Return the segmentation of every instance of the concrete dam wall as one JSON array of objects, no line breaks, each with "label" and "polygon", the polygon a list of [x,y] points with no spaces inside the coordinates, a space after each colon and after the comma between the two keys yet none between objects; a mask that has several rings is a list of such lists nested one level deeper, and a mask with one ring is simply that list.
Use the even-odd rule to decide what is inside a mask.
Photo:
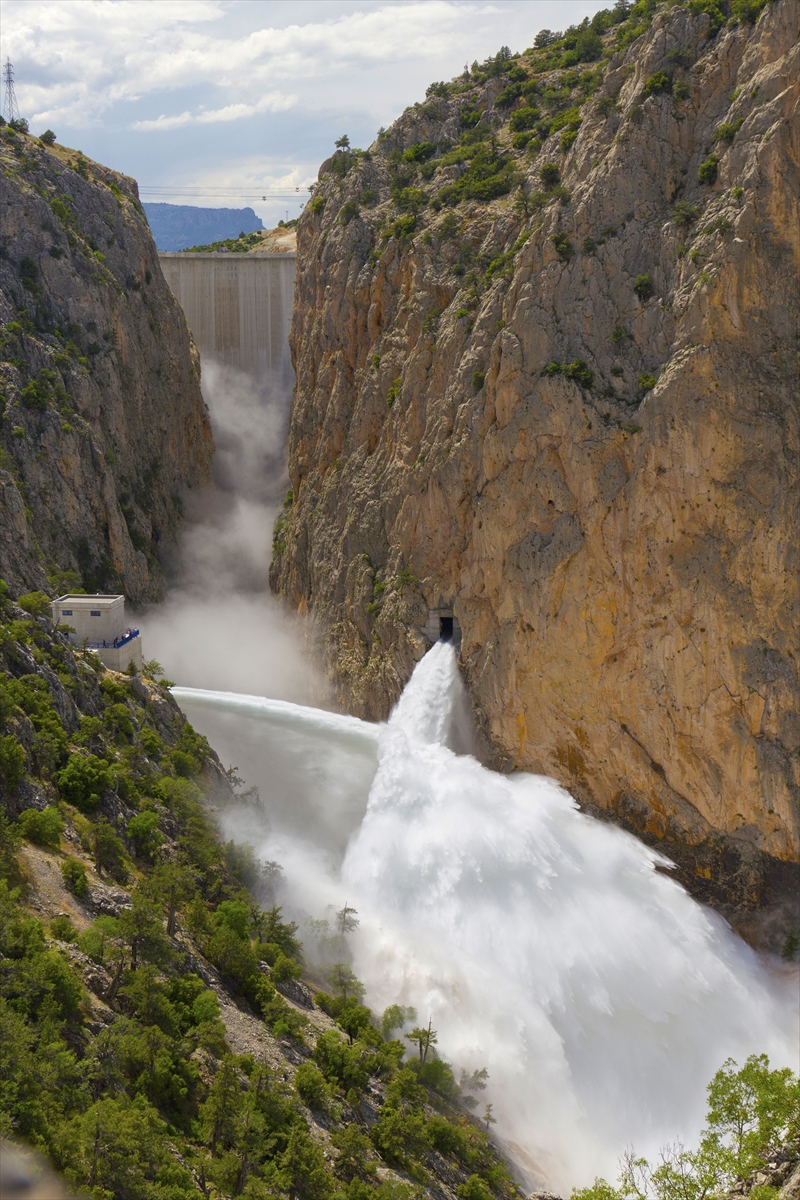
[{"label": "concrete dam wall", "polygon": [[260,253],[247,254],[162,252],[159,257],[164,277],[183,309],[191,332],[202,358],[213,359],[261,379],[271,377],[289,385],[292,375],[288,342],[291,319],[297,256],[293,253]]}]

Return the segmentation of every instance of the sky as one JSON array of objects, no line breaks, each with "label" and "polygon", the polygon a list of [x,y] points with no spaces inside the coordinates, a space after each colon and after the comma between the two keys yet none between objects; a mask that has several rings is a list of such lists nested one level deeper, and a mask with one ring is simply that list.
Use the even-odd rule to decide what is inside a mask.
[{"label": "sky", "polygon": [[560,30],[611,4],[611,0],[175,0],[0,0],[0,56],[13,62],[19,107],[35,134],[53,128],[58,141],[138,180],[142,199],[225,207],[252,207],[268,226],[298,214],[321,162],[332,152],[334,140],[346,132],[354,146],[365,147],[409,105],[424,99],[427,85],[449,79],[507,44],[513,52],[527,49],[540,28]]}]

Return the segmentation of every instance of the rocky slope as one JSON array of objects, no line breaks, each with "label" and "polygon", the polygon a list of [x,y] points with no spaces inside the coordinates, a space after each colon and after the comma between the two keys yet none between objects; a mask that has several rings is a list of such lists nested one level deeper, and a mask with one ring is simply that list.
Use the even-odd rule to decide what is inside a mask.
[{"label": "rocky slope", "polygon": [[[643,1],[630,11],[622,6],[521,57],[502,52],[451,84],[437,84],[365,153],[344,147],[322,166],[314,198],[300,221],[292,346],[298,381],[290,434],[291,492],[276,529],[272,582],[298,610],[314,613],[342,703],[359,714],[383,718],[429,642],[428,611],[451,608],[463,632],[460,661],[495,764],[554,774],[585,805],[662,844],[695,894],[723,907],[756,937],[750,913],[787,896],[800,845],[798,801],[796,360],[798,235],[798,0],[728,7],[707,0],[661,8]],[[757,935],[779,948],[778,928]]]},{"label": "rocky slope", "polygon": [[[231,780],[207,742],[191,728],[163,683],[105,671],[94,654],[77,652],[44,616],[9,602],[0,587],[0,1133],[37,1146],[78,1193],[104,1200],[226,1200],[242,1194],[253,1200],[287,1196],[299,1200],[513,1200],[521,1195],[445,1063],[402,1064],[409,1043],[396,1039],[410,1010],[382,1023],[360,1004],[344,934],[328,939],[342,957],[330,997],[301,982],[299,929],[274,906],[280,868],[259,862],[250,846],[221,841],[214,820],[220,808],[236,803]],[[12,1191],[7,1174],[0,1174],[2,1200],[33,1190]]]},{"label": "rocky slope", "polygon": [[157,598],[163,585],[159,559],[173,540],[180,520],[185,489],[210,481],[211,431],[199,386],[199,361],[193,352],[182,311],[164,282],[135,183],[71,151],[5,127],[0,130],[0,200],[3,215],[0,245],[0,390],[3,411],[0,430],[0,572],[15,592],[83,584],[87,590],[123,590],[134,602]]}]

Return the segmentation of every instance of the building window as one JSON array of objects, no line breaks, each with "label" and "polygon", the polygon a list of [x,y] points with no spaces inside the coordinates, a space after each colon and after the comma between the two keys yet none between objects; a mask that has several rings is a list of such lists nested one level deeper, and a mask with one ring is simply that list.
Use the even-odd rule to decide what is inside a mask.
[{"label": "building window", "polygon": [[94,617],[98,617],[102,615],[100,610],[90,610],[90,616]]},{"label": "building window", "polygon": [[68,610],[64,609],[60,612],[62,616],[72,616],[73,614],[73,610]]}]

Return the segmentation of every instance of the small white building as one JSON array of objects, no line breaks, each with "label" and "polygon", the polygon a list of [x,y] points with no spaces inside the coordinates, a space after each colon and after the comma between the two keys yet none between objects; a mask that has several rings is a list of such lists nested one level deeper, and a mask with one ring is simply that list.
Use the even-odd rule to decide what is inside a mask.
[{"label": "small white building", "polygon": [[140,674],[142,666],[142,649],[139,629],[130,627],[126,620],[124,596],[68,594],[53,601],[51,607],[54,623],[68,628],[67,637],[72,644],[85,647],[96,653],[107,668],[125,672],[132,662]]}]

